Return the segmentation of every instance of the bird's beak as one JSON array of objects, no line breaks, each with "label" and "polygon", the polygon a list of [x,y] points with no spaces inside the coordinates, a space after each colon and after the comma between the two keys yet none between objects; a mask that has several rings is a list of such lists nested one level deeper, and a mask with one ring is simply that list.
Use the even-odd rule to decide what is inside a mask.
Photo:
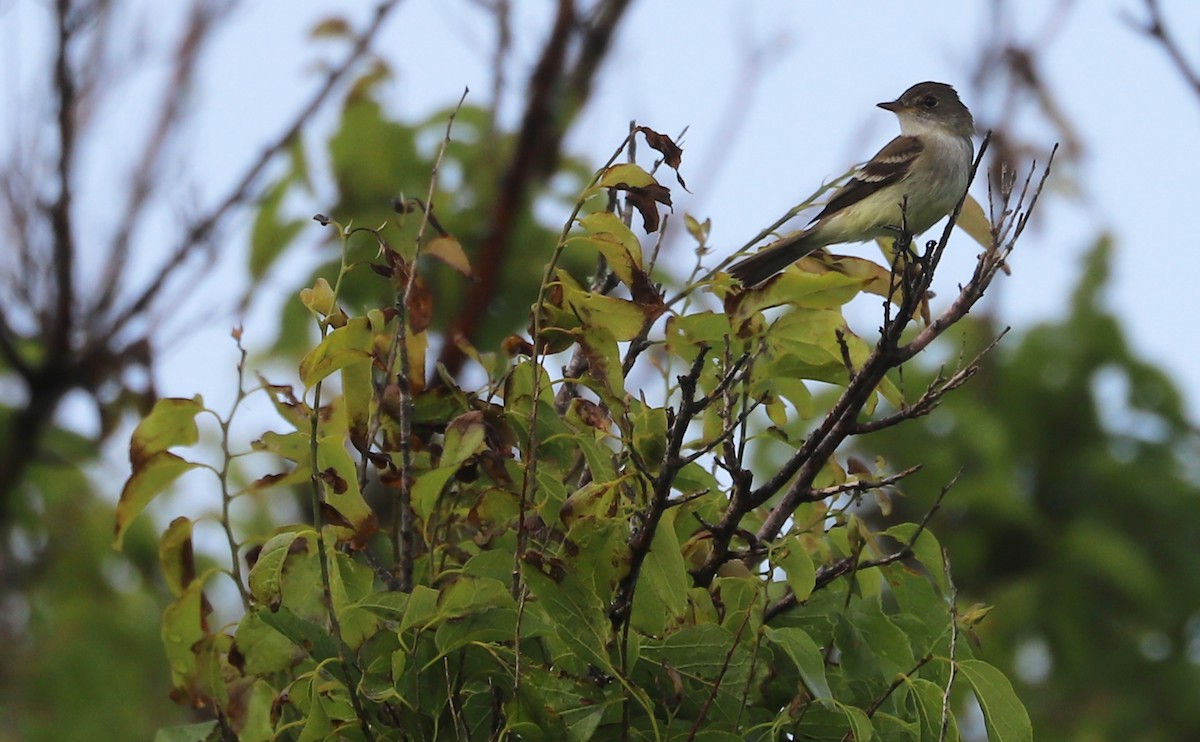
[{"label": "bird's beak", "polygon": [[906,108],[898,99],[894,101],[877,103],[877,107],[890,111],[894,113],[898,113]]}]

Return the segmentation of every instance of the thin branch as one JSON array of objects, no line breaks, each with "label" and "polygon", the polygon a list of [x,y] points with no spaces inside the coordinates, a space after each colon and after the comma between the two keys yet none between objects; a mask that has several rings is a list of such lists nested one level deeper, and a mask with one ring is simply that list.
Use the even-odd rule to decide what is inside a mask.
[{"label": "thin branch", "polygon": [[[393,555],[397,564],[399,589],[403,592],[411,592],[413,585],[414,555],[414,534],[411,498],[412,468],[411,432],[413,410],[412,389],[409,377],[408,330],[408,302],[412,294],[417,275],[415,258],[419,253],[424,233],[430,222],[433,199],[443,158],[451,140],[452,127],[469,91],[465,88],[457,105],[448,118],[445,133],[431,171],[428,191],[420,224],[414,240],[414,260],[407,265],[407,278],[403,292],[397,298],[397,329],[392,338],[386,367],[385,386],[389,380],[397,354],[399,358],[400,425],[401,471],[393,528]],[[365,444],[369,448],[381,421],[377,416],[374,430],[370,431]],[[363,452],[363,470],[367,463],[369,450]]]},{"label": "thin branch", "polygon": [[120,278],[126,272],[133,233],[142,220],[143,213],[150,198],[163,181],[157,177],[167,146],[180,132],[179,124],[192,91],[195,76],[200,68],[198,58],[221,12],[208,4],[196,3],[186,24],[184,33],[175,50],[171,76],[164,87],[157,117],[141,154],[140,160],[134,171],[126,205],[120,220],[120,226],[107,252],[101,291],[90,313],[98,320],[112,305],[122,284]]},{"label": "thin branch", "polygon": [[[528,202],[533,184],[551,173],[560,155],[563,135],[587,99],[592,81],[612,37],[629,4],[628,0],[606,0],[594,9],[592,17],[585,20],[574,65],[567,64],[571,43],[580,26],[572,0],[558,0],[558,11],[546,44],[530,79],[527,105],[513,156],[501,178],[499,197],[489,214],[488,227],[475,262],[477,280],[452,325],[448,335],[473,339],[501,285],[501,270],[508,255],[518,217]],[[457,343],[446,343],[438,360],[453,377],[467,358]]]},{"label": "thin branch", "polygon": [[697,410],[694,403],[698,381],[704,366],[704,361],[710,349],[708,345],[702,343],[688,373],[678,377],[681,398],[678,411],[671,422],[668,441],[662,460],[659,474],[654,479],[653,491],[649,506],[641,516],[639,525],[629,539],[629,555],[628,570],[619,583],[608,613],[615,627],[621,625],[629,616],[642,565],[649,554],[654,535],[663,514],[667,508],[672,485],[678,472],[685,464],[680,455],[688,428]]},{"label": "thin branch", "polygon": [[891,415],[856,424],[851,435],[859,435],[873,432],[894,426],[902,422],[926,415],[934,410],[946,394],[962,386],[979,371],[981,358],[992,350],[1012,328],[1006,327],[981,351],[976,355],[974,359],[947,378],[940,375],[932,381],[920,398],[913,403]]},{"label": "thin branch", "polygon": [[267,167],[297,136],[359,60],[365,55],[387,17],[401,0],[383,0],[376,8],[372,20],[362,34],[358,37],[346,58],[328,73],[324,82],[314,93],[289,125],[261,154],[217,205],[206,215],[194,223],[158,270],[145,288],[123,309],[110,320],[104,336],[113,337],[144,312],[159,295],[166,282],[191,255],[211,238],[216,229],[234,208],[247,202],[252,196],[256,182]]},{"label": "thin branch", "polygon": [[[911,536],[901,548],[885,556],[870,560],[860,561],[857,553],[823,566],[817,570],[813,592],[824,588],[841,576],[864,569],[880,567],[909,558],[913,553],[913,548],[939,509],[946,495],[958,481],[961,471],[943,486],[931,507],[924,515]],[[799,604],[795,594],[789,590],[786,594],[764,611],[763,623],[767,623],[776,616],[789,610]]]},{"label": "thin branch", "polygon": [[1184,81],[1192,88],[1196,95],[1200,97],[1200,68],[1193,67],[1187,59],[1178,43],[1169,33],[1157,0],[1144,0],[1144,4],[1149,15],[1148,21],[1143,23],[1130,18],[1125,19],[1135,28],[1158,42],[1164,50]]},{"label": "thin branch", "polygon": [[74,156],[76,143],[76,81],[70,62],[74,28],[70,0],[56,0],[57,40],[54,73],[55,89],[58,95],[56,129],[59,149],[56,170],[59,192],[49,209],[53,238],[55,289],[53,310],[48,318],[46,368],[53,368],[64,362],[69,355],[73,327],[74,277],[76,244],[71,218]]},{"label": "thin branch", "polygon": [[943,742],[948,739],[950,715],[950,694],[957,675],[956,649],[958,637],[958,629],[959,616],[957,608],[958,589],[952,578],[949,557],[948,553],[943,548],[943,562],[945,567],[947,582],[950,586],[949,607],[951,632],[948,652],[949,670],[942,698],[941,719],[939,738],[939,742]]},{"label": "thin branch", "polygon": [[[480,324],[487,315],[487,309],[501,285],[500,276],[518,219],[527,201],[532,182],[557,156],[557,137],[552,133],[556,122],[553,104],[565,66],[569,43],[575,23],[575,12],[572,0],[558,0],[557,14],[539,60],[530,78],[528,101],[512,157],[501,177],[497,200],[493,205],[487,221],[487,229],[474,262],[476,280],[447,333],[451,337],[473,339]],[[438,361],[452,377],[456,375],[467,357],[457,343],[445,343]]]},{"label": "thin branch", "polygon": [[821,500],[843,494],[860,495],[866,492],[880,489],[891,486],[923,469],[922,465],[914,465],[900,472],[877,480],[861,479],[829,487],[810,490],[809,498],[813,501]]}]

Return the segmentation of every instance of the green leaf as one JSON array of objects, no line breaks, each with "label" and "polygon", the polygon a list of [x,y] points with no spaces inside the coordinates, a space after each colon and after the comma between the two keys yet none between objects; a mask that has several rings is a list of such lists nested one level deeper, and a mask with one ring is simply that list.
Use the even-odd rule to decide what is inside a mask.
[{"label": "green leaf", "polygon": [[522,559],[522,574],[531,592],[551,623],[556,626],[559,637],[583,666],[591,665],[607,673],[616,673],[606,649],[611,638],[610,626],[601,600],[578,576],[557,565],[535,563],[525,555]]},{"label": "green leaf", "polygon": [[869,651],[878,663],[878,669],[881,679],[890,682],[898,675],[908,672],[916,662],[909,638],[883,610],[877,600],[869,601],[858,601],[848,615],[844,624],[853,624],[853,632],[857,641],[862,642],[864,646],[858,647],[854,651]]},{"label": "green leaf", "polygon": [[164,398],[157,401],[151,411],[137,426],[132,435],[130,446],[130,459],[135,469],[142,460],[156,453],[178,446],[192,446],[198,441],[199,431],[194,418],[204,410],[202,398],[198,395],[190,399],[176,398]]},{"label": "green leaf", "polygon": [[376,402],[372,380],[373,365],[368,358],[358,363],[350,363],[341,369],[342,390],[350,436],[353,444],[361,450],[365,450],[370,418]]},{"label": "green leaf", "polygon": [[293,544],[299,540],[309,540],[305,534],[289,531],[274,536],[262,545],[257,559],[248,576],[248,585],[251,595],[262,604],[269,606],[279,606],[282,602],[282,578],[285,561],[293,551]]},{"label": "green leaf", "polygon": [[447,466],[420,473],[414,482],[411,494],[411,502],[414,515],[426,524],[430,524],[431,516],[444,489],[446,484],[458,470],[458,466]]},{"label": "green leaf", "polygon": [[416,585],[409,597],[399,629],[402,633],[411,628],[425,628],[430,625],[439,617],[438,604],[440,593],[435,589],[422,585]]},{"label": "green leaf", "polygon": [[165,579],[168,587],[174,595],[180,596],[195,578],[195,569],[192,540],[192,521],[185,517],[179,517],[173,520],[161,537],[159,543],[159,556]]},{"label": "green leaf", "polygon": [[785,305],[801,309],[836,309],[847,303],[862,291],[867,283],[864,279],[833,272],[818,274],[790,268],[759,289],[750,289],[744,292],[734,308],[730,321],[734,327],[741,327],[756,314],[768,308]]},{"label": "green leaf", "polygon": [[630,404],[629,418],[633,424],[632,439],[632,447],[637,453],[648,470],[652,473],[658,473],[661,469],[667,446],[667,417],[665,409],[653,406],[643,400]]},{"label": "green leaf", "polygon": [[630,229],[615,215],[610,212],[596,212],[579,219],[580,224],[589,232],[587,236],[572,237],[567,243],[584,243],[592,246],[602,254],[610,267],[621,282],[628,286],[633,284],[636,274],[643,271],[642,247],[639,241]]},{"label": "green leaf", "polygon": [[690,582],[675,531],[674,522],[679,509],[672,509],[664,513],[655,531],[650,551],[645,560],[634,599],[631,616],[632,626],[648,635],[661,635],[683,615],[687,607],[687,590]]},{"label": "green leaf", "polygon": [[806,687],[815,698],[832,698],[832,692],[826,678],[824,654],[807,632],[799,628],[793,627],[774,628],[769,626],[764,629],[765,636],[774,644],[782,649],[796,666]]},{"label": "green leaf", "polygon": [[324,485],[324,501],[346,521],[338,525],[348,526],[361,539],[373,534],[377,529],[374,513],[362,497],[358,482],[356,465],[345,445],[345,430],[322,437],[318,442],[318,452],[317,470]]},{"label": "green leaf", "polygon": [[980,660],[964,660],[957,663],[959,672],[972,688],[982,710],[990,742],[1027,742],[1033,739],[1032,725],[1027,711],[1018,698],[1008,678],[993,666]]},{"label": "green leaf", "polygon": [[874,738],[874,729],[870,717],[860,708],[835,702],[831,702],[844,713],[849,725],[855,742],[866,742]]},{"label": "green leaf", "polygon": [[601,187],[609,188],[622,185],[633,187],[642,187],[658,184],[651,174],[641,167],[632,163],[621,163],[607,167],[596,184]]},{"label": "green leaf", "polygon": [[443,591],[439,613],[445,618],[452,619],[486,612],[498,608],[516,608],[508,586],[499,580],[485,577],[474,577],[463,575]]},{"label": "green leaf", "polygon": [[161,635],[175,688],[189,690],[197,672],[197,658],[196,647],[207,635],[204,626],[204,614],[203,580],[194,580],[182,594],[165,608],[162,615]]},{"label": "green leaf", "polygon": [[451,466],[457,469],[461,464],[484,448],[484,442],[486,431],[483,412],[478,410],[472,410],[457,417],[448,424],[444,436],[442,457],[440,463],[441,468]]},{"label": "green leaf", "polygon": [[316,347],[307,353],[301,361],[299,369],[300,378],[306,388],[310,388],[334,372],[352,365],[370,361],[374,340],[373,330],[367,317],[355,317],[348,320],[347,324],[329,332]]},{"label": "green leaf", "polygon": [[564,301],[568,310],[585,326],[606,329],[617,342],[624,342],[632,340],[640,335],[643,328],[661,314],[661,307],[640,304],[632,301],[566,287],[564,285]]},{"label": "green leaf", "polygon": [[116,510],[113,547],[120,550],[125,533],[134,518],[156,497],[164,491],[181,475],[199,466],[167,451],[171,447],[195,445],[200,435],[194,418],[204,410],[202,398],[198,395],[190,399],[164,398],[157,401],[151,411],[136,427],[131,437],[130,447],[131,475],[124,485]]},{"label": "green leaf", "polygon": [[[921,678],[912,678],[908,682],[912,692],[911,696],[915,701],[922,740],[927,739],[938,739],[941,732],[941,719],[944,697],[944,689],[931,681]],[[953,713],[950,712],[947,739],[952,740],[958,739],[957,728]]]},{"label": "green leaf", "polygon": [[808,598],[815,586],[816,578],[813,561],[797,537],[789,536],[783,540],[779,547],[772,549],[771,555],[773,562],[784,570],[787,582],[798,601],[802,602]]},{"label": "green leaf", "polygon": [[235,646],[244,659],[242,669],[248,675],[265,675],[286,670],[294,665],[305,656],[290,639],[262,620],[262,610],[252,610],[243,616],[238,624],[235,635]]},{"label": "green leaf", "polygon": [[[931,531],[924,529],[913,545],[912,549],[914,557],[925,567],[943,596],[950,595],[950,590],[946,573],[942,548]],[[909,542],[918,529],[918,525],[913,523],[903,523],[887,529],[884,533],[889,536],[904,544]]]},{"label": "green leaf", "polygon": [[[445,656],[471,644],[498,644],[512,641],[516,634],[517,622],[517,612],[509,597],[509,605],[505,607],[494,607],[486,608],[481,605],[473,607],[471,612],[460,617],[444,621],[437,629],[435,635],[435,643],[440,656]],[[522,637],[529,637],[523,625]]]},{"label": "green leaf", "polygon": [[140,461],[124,485],[116,510],[115,525],[114,548],[121,550],[124,535],[133,520],[153,499],[166,490],[177,479],[185,473],[201,466],[166,451],[159,451]]},{"label": "green leaf", "polygon": [[318,662],[321,662],[338,657],[337,647],[328,627],[303,618],[299,616],[286,607],[282,607],[276,611],[264,610],[259,611],[259,616],[264,624],[269,626],[291,641],[293,645]]}]

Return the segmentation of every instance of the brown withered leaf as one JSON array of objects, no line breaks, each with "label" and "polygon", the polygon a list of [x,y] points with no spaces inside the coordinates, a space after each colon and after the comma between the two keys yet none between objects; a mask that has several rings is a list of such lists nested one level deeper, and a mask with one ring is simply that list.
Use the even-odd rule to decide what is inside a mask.
[{"label": "brown withered leaf", "polygon": [[629,287],[633,301],[639,305],[648,308],[657,307],[658,311],[653,314],[655,319],[665,310],[665,306],[662,294],[658,288],[651,280],[648,274],[640,269],[635,267],[632,271],[632,280]]},{"label": "brown withered leaf", "polygon": [[683,189],[688,190],[679,170],[683,149],[669,137],[644,126],[640,126],[635,130],[642,133],[649,146],[662,154],[664,163],[675,171],[677,180]]},{"label": "brown withered leaf", "polygon": [[532,343],[528,340],[520,336],[513,334],[505,337],[502,341],[501,346],[504,353],[510,358],[520,355],[531,356],[535,353]]},{"label": "brown withered leaf", "polygon": [[433,295],[422,277],[418,275],[412,283],[411,290],[406,297],[406,304],[408,311],[408,322],[413,333],[423,332],[431,324],[433,313]]},{"label": "brown withered leaf", "polygon": [[353,524],[341,513],[333,507],[327,503],[321,503],[320,508],[322,524],[346,528],[353,528]]},{"label": "brown withered leaf", "polygon": [[557,583],[563,582],[568,574],[566,568],[560,560],[550,557],[545,557],[540,553],[532,551],[525,551],[520,556],[521,560],[533,568],[544,574]]},{"label": "brown withered leaf", "polygon": [[850,456],[847,461],[847,471],[856,476],[871,476],[873,473],[870,467],[859,458],[855,456]]},{"label": "brown withered leaf", "polygon": [[253,492],[264,490],[276,485],[280,481],[286,479],[291,475],[287,472],[282,473],[268,474],[263,476],[253,481],[247,488],[248,491]]},{"label": "brown withered leaf", "polygon": [[634,187],[623,184],[617,184],[614,188],[618,190],[626,190],[628,202],[638,210],[642,218],[644,230],[648,233],[656,232],[662,222],[656,204],[661,203],[667,206],[672,206],[670,191],[664,186],[656,183],[645,186]]},{"label": "brown withered leaf", "polygon": [[342,494],[346,492],[348,488],[346,480],[341,477],[333,467],[330,467],[319,473],[318,477],[323,482],[336,494]]},{"label": "brown withered leaf", "polygon": [[570,414],[577,416],[579,420],[590,427],[604,431],[610,430],[613,424],[606,409],[597,403],[581,398],[576,398],[571,401]]}]

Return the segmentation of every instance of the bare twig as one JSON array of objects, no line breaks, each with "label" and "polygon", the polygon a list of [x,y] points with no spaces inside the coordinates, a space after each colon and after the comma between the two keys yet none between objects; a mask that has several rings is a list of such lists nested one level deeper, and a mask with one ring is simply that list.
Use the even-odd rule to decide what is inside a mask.
[{"label": "bare twig", "polygon": [[56,0],[57,39],[54,78],[58,99],[57,121],[58,155],[56,166],[59,191],[49,210],[53,236],[53,243],[55,282],[54,308],[47,338],[48,367],[60,365],[69,356],[75,301],[74,279],[76,243],[72,225],[72,208],[74,155],[76,144],[76,80],[71,68],[70,55],[73,44],[74,27],[70,0]]},{"label": "bare twig", "polygon": [[976,355],[974,359],[947,378],[940,375],[932,381],[923,394],[913,403],[891,415],[857,424],[852,431],[853,435],[866,434],[894,426],[902,422],[926,415],[933,411],[944,396],[963,385],[978,372],[981,359],[996,346],[1011,328],[1006,327],[981,351]]},{"label": "bare twig", "polygon": [[200,67],[198,60],[216,22],[222,14],[220,9],[205,3],[195,3],[175,51],[170,80],[164,86],[157,116],[133,174],[126,205],[120,220],[120,226],[108,249],[101,292],[91,313],[97,321],[110,309],[123,283],[122,278],[127,270],[132,236],[141,223],[145,208],[155,191],[163,183],[157,177],[169,144],[180,132],[179,125],[192,92],[193,82]]},{"label": "bare twig", "polygon": [[956,650],[958,635],[958,626],[959,616],[957,608],[958,590],[952,578],[949,556],[943,549],[943,561],[946,573],[947,582],[950,587],[949,605],[950,621],[950,636],[948,652],[949,668],[945,687],[943,691],[939,742],[944,742],[948,737],[950,714],[950,696],[957,673]]},{"label": "bare twig", "polygon": [[[448,118],[445,133],[431,171],[428,191],[420,224],[414,240],[414,260],[409,263],[404,291],[396,298],[397,327],[390,344],[383,387],[390,383],[391,370],[398,354],[399,364],[398,383],[401,403],[399,412],[401,459],[401,473],[393,522],[393,550],[398,572],[398,583],[400,591],[409,592],[413,587],[414,540],[411,499],[412,471],[411,433],[412,417],[412,388],[409,376],[408,331],[408,301],[412,294],[417,275],[415,258],[419,253],[424,233],[430,222],[432,203],[437,184],[440,167],[451,138],[452,127],[469,91],[465,88],[457,105]],[[381,422],[377,414],[365,444],[369,448]],[[364,478],[368,451],[364,451],[360,476]]]}]

